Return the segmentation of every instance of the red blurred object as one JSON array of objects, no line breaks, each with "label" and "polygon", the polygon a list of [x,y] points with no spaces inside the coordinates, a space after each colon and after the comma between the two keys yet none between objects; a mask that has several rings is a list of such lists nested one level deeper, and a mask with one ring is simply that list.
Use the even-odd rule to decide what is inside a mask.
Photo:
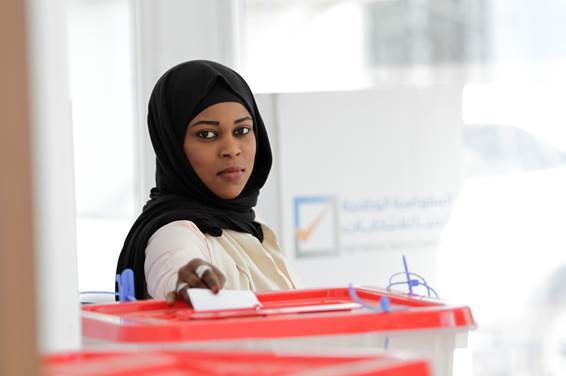
[{"label": "red blurred object", "polygon": [[79,352],[46,356],[43,361],[43,376],[61,376],[65,375],[90,376],[132,376],[136,375],[159,376],[187,375],[204,376],[230,375],[234,376],[263,375],[307,375],[382,376],[430,376],[430,371],[427,362],[423,360],[402,360],[386,356],[318,356],[278,355],[270,353],[234,353],[191,351],[143,351],[139,352]]}]

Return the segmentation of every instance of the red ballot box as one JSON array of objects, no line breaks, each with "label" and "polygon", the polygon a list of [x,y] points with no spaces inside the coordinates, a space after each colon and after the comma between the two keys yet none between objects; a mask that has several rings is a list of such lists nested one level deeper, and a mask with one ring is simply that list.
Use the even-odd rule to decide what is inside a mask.
[{"label": "red ballot box", "polygon": [[389,312],[371,310],[353,300],[347,288],[325,289],[300,290],[260,293],[256,296],[261,304],[261,308],[212,311],[195,311],[183,301],[169,307],[164,301],[152,300],[128,303],[84,306],[82,312],[83,333],[85,344],[108,343],[136,344],[139,348],[149,344],[169,345],[176,344],[186,348],[245,349],[274,349],[280,351],[323,351],[335,353],[348,350],[396,351],[430,360],[435,375],[451,375],[454,348],[466,346],[468,332],[476,326],[469,307],[448,305],[442,301],[390,292],[378,289],[356,288],[355,292],[364,305],[379,306],[380,297],[386,296],[390,303]]},{"label": "red ballot box", "polygon": [[174,351],[164,351],[114,352],[88,352],[61,354],[46,356],[43,361],[42,376],[80,375],[85,376],[136,376],[140,375],[155,376],[189,375],[196,376],[213,376],[228,375],[233,376],[292,375],[313,376],[317,375],[370,376],[430,376],[428,363],[423,360],[402,360],[387,356],[356,356],[288,355],[268,353],[182,351],[178,350]]}]

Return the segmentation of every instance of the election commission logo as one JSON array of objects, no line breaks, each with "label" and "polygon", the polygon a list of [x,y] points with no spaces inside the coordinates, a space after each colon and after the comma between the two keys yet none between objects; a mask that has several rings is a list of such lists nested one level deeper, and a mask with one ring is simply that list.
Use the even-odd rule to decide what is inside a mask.
[{"label": "election commission logo", "polygon": [[300,196],[294,198],[294,233],[296,253],[297,257],[308,257],[322,255],[338,254],[338,225],[337,200],[335,196]]}]

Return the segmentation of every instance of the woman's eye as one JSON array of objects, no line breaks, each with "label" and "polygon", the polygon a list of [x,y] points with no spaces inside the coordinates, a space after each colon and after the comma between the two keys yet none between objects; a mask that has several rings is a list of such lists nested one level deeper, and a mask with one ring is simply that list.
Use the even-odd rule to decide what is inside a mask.
[{"label": "woman's eye", "polygon": [[209,131],[201,131],[197,133],[197,136],[204,139],[212,139],[216,137],[216,136],[215,132]]},{"label": "woman's eye", "polygon": [[248,127],[243,127],[236,129],[234,132],[236,136],[242,136],[251,132],[251,129]]}]

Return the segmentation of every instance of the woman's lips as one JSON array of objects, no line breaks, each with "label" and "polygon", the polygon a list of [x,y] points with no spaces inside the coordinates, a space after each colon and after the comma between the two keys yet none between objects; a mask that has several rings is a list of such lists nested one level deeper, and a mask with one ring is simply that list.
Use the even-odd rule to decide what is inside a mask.
[{"label": "woman's lips", "polygon": [[244,169],[239,167],[229,167],[229,168],[222,170],[216,174],[219,176],[224,180],[231,182],[235,182],[239,181],[242,177],[243,175]]}]

